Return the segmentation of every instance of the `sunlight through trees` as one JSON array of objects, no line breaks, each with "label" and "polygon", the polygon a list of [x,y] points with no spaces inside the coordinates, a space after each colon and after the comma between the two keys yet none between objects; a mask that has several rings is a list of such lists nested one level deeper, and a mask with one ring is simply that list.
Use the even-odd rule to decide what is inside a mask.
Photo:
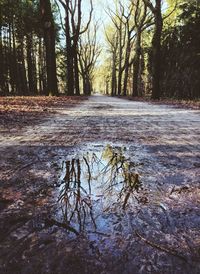
[{"label": "sunlight through trees", "polygon": [[94,91],[117,96],[150,97],[154,99],[170,97],[190,99],[199,98],[200,94],[200,81],[198,76],[200,72],[199,46],[200,40],[200,2],[195,0],[188,1],[180,0],[173,1],[149,0],[111,0],[106,3],[92,0],[83,1],[63,0],[18,0],[14,1],[8,0],[0,0],[0,95],[57,95],[61,94],[70,95],[91,95]]}]

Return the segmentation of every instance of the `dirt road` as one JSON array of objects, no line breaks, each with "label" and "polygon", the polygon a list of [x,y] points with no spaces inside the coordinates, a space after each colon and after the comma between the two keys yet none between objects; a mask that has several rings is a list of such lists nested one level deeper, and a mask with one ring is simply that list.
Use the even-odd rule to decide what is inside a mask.
[{"label": "dirt road", "polygon": [[95,95],[75,107],[57,107],[45,117],[40,116],[36,123],[19,128],[2,127],[0,133],[0,164],[1,168],[0,181],[1,190],[0,199],[0,273],[125,273],[200,273],[200,116],[200,112],[196,110],[183,109],[170,106],[153,104]]}]

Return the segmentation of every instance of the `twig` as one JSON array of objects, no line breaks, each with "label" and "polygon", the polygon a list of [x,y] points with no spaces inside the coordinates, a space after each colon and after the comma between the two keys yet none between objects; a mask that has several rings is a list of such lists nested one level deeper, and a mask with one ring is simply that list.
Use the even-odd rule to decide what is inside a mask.
[{"label": "twig", "polygon": [[129,198],[132,191],[130,189],[126,195],[125,199],[124,200],[123,206],[122,207],[124,211]]},{"label": "twig", "polygon": [[88,233],[97,234],[102,236],[109,237],[112,235],[101,232],[97,231],[93,231],[89,230]]},{"label": "twig", "polygon": [[146,243],[153,247],[158,249],[169,254],[177,257],[182,260],[186,262],[188,262],[187,258],[183,256],[180,254],[179,254],[175,251],[171,249],[169,249],[165,247],[161,246],[158,244],[148,240],[149,239],[144,238],[137,230],[135,232],[138,237]]}]

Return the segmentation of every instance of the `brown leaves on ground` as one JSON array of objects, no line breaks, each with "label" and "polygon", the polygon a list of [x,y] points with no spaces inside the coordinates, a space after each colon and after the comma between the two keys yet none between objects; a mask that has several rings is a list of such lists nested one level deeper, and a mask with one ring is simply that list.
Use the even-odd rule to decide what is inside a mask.
[{"label": "brown leaves on ground", "polygon": [[69,108],[67,107],[72,107],[78,104],[82,101],[86,99],[86,97],[77,96],[73,97],[66,96],[58,97],[39,96],[37,97],[20,97],[0,97],[0,126],[13,127],[11,126],[19,124],[19,126],[23,126],[28,124],[39,119],[42,113],[42,117],[46,116],[50,113],[54,112],[54,109],[60,107]]},{"label": "brown leaves on ground", "polygon": [[162,104],[174,106],[180,108],[182,108],[197,109],[197,110],[200,109],[200,100],[185,100],[169,99],[162,99],[158,101],[151,101],[151,102],[159,104]]},{"label": "brown leaves on ground", "polygon": [[[179,108],[183,108],[196,109],[196,110],[200,109],[200,101],[199,99],[193,100],[176,99],[172,99],[168,98],[169,99],[152,100],[150,98],[134,97],[128,97],[129,101],[130,100],[136,101],[149,102],[155,104],[161,104],[173,106]],[[123,97],[126,99],[127,97]]]}]

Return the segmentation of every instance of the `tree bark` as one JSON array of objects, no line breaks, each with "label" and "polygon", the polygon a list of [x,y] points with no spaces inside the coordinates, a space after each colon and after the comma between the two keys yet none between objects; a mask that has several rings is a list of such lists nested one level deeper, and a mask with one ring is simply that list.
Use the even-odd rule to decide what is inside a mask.
[{"label": "tree bark", "polygon": [[47,77],[47,90],[49,95],[58,95],[58,86],[57,82],[56,65],[55,43],[55,30],[54,21],[52,13],[50,0],[40,0],[40,6],[42,18],[44,34],[44,39],[46,51],[46,57]]},{"label": "tree bark", "polygon": [[131,64],[129,64],[131,49],[131,44],[130,46],[131,40],[129,36],[128,35],[127,46],[126,51],[125,62],[124,66],[125,70],[124,79],[123,91],[123,95],[126,96],[127,94],[128,77],[129,71],[129,65]]},{"label": "tree bark", "polygon": [[111,94],[112,96],[116,96],[117,88],[116,69],[116,55],[115,48],[113,53],[112,68],[112,82],[111,86],[112,84],[111,88],[112,90],[111,89]]},{"label": "tree bark", "polygon": [[28,33],[26,39],[27,37],[26,42],[27,54],[28,76],[28,82],[29,90],[29,94],[33,95],[35,91],[34,78],[33,68],[32,51],[32,45],[33,47],[32,40],[32,34],[30,33]]},{"label": "tree bark", "polygon": [[139,78],[139,70],[140,64],[141,48],[141,31],[139,28],[137,31],[136,45],[135,49],[135,53],[133,65],[133,86],[132,95],[133,97],[137,97],[139,94],[138,86]]},{"label": "tree bark", "polygon": [[122,41],[122,22],[120,19],[119,34],[119,64],[118,79],[118,94],[120,97],[122,90],[122,76],[123,72],[122,67],[122,63],[123,49],[124,45]]},{"label": "tree bark", "polygon": [[76,95],[80,95],[80,90],[79,77],[79,73],[78,62],[78,58],[77,54],[78,50],[76,47],[74,50],[74,71],[75,87],[75,93]]},{"label": "tree bark", "polygon": [[5,95],[5,87],[4,70],[4,64],[3,47],[2,30],[2,13],[0,8],[0,95]]},{"label": "tree bark", "polygon": [[156,0],[156,5],[154,14],[155,16],[155,29],[152,42],[152,63],[153,61],[152,74],[153,79],[152,82],[152,99],[160,99],[161,92],[160,89],[160,84],[161,60],[161,38],[162,34],[163,22],[161,10],[161,0]]},{"label": "tree bark", "polygon": [[67,64],[67,73],[66,77],[67,83],[67,95],[74,95],[74,70],[73,57],[72,42],[70,34],[70,30],[69,13],[69,0],[66,0],[66,6],[65,11],[66,15],[65,22],[66,40],[66,46]]}]

